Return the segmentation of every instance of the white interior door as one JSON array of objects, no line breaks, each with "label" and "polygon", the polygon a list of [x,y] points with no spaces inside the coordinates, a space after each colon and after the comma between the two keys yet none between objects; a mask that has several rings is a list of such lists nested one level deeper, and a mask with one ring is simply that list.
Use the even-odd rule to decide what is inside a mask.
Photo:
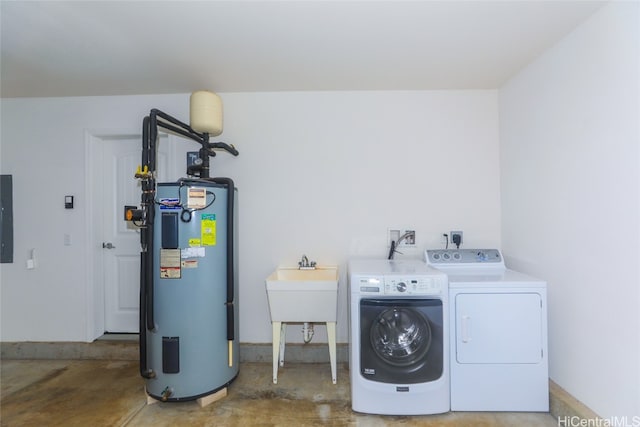
[{"label": "white interior door", "polygon": [[[137,167],[141,162],[141,137],[102,138],[101,148],[102,154],[102,200],[103,260],[105,332],[139,332],[139,324],[140,232],[136,226],[124,220],[124,205],[140,206],[141,183],[133,177]],[[158,144],[157,169],[157,181],[162,182],[173,178],[175,168],[170,168],[171,140],[165,135],[161,135]]]}]

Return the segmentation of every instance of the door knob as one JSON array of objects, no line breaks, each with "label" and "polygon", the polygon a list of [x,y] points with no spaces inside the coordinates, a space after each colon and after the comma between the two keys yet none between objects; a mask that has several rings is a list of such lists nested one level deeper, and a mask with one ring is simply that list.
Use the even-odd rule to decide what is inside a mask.
[{"label": "door knob", "polygon": [[106,242],[108,243],[103,242],[102,247],[108,249],[113,249],[116,247],[110,242]]}]

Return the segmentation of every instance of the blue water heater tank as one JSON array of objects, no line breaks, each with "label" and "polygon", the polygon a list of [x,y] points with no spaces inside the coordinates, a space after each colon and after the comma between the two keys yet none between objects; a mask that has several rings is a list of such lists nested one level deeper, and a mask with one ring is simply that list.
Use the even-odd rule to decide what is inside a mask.
[{"label": "blue water heater tank", "polygon": [[153,237],[153,286],[151,300],[153,328],[146,331],[147,363],[154,376],[146,379],[146,391],[151,397],[166,401],[192,400],[211,394],[225,387],[235,379],[239,371],[237,255],[235,241],[236,228],[235,189],[231,181],[217,181],[213,179],[183,179],[173,183],[158,183],[157,188]]}]

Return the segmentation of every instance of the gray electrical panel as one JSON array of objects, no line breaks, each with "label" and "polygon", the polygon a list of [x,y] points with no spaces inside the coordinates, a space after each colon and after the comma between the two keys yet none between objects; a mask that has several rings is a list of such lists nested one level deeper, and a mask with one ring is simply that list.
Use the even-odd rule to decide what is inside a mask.
[{"label": "gray electrical panel", "polygon": [[12,190],[12,175],[0,175],[0,240],[1,244],[0,259],[0,263],[13,263],[13,213]]}]

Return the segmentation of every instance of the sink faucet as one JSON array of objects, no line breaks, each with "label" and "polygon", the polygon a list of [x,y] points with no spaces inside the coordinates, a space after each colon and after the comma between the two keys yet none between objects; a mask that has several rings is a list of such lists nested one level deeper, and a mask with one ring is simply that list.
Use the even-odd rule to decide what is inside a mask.
[{"label": "sink faucet", "polygon": [[299,269],[315,269],[316,267],[316,263],[317,262],[313,261],[310,262],[307,256],[303,254],[301,258],[301,261],[297,264],[299,265]]}]

